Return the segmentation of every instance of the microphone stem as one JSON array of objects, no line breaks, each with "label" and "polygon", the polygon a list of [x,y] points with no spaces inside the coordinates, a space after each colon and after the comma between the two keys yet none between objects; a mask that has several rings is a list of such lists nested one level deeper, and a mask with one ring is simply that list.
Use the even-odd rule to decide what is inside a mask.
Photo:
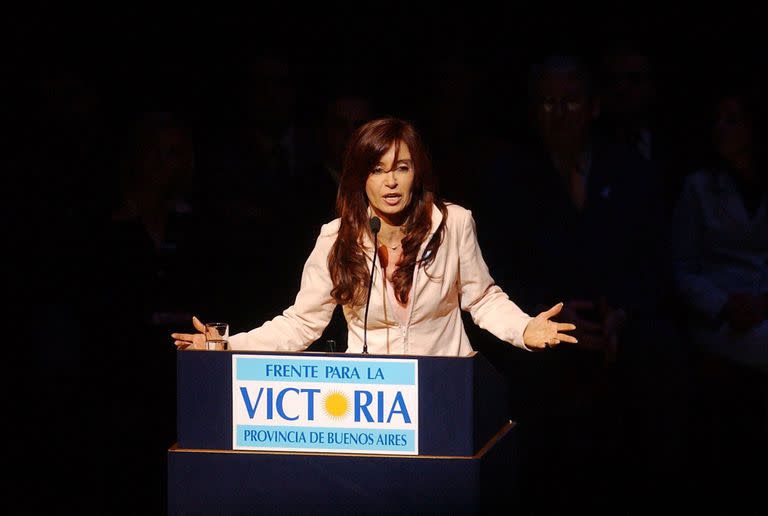
[{"label": "microphone stem", "polygon": [[367,298],[364,317],[364,338],[363,349],[362,354],[368,354],[367,343],[367,320],[373,281],[375,268],[376,259],[378,252],[378,243],[377,232],[374,232],[374,240],[373,257],[368,289]]}]

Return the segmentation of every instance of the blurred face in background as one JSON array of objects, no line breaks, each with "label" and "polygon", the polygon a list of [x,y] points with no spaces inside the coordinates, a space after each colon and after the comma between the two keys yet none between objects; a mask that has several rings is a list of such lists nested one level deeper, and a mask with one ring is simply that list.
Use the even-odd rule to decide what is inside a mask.
[{"label": "blurred face in background", "polygon": [[137,164],[139,177],[142,184],[150,185],[164,194],[170,194],[181,190],[190,182],[194,167],[194,155],[192,143],[183,130],[179,128],[167,126],[147,130],[140,137],[138,148]]},{"label": "blurred face in background", "polygon": [[350,96],[336,99],[328,106],[322,130],[321,140],[324,146],[325,159],[337,169],[341,169],[341,164],[347,143],[352,133],[371,118],[372,112],[370,102],[362,97]]},{"label": "blurred face in background", "polygon": [[602,101],[602,105],[606,114],[620,121],[628,122],[645,120],[653,109],[656,99],[656,88],[652,79],[651,62],[648,56],[637,54],[620,54],[604,57],[603,62],[603,67],[605,78]]},{"label": "blurred face in background", "polygon": [[252,122],[257,123],[261,129],[275,136],[293,123],[296,115],[296,108],[298,89],[296,71],[290,62],[275,56],[259,56],[246,64],[244,108]]},{"label": "blurred face in background", "polygon": [[575,153],[583,150],[587,142],[591,125],[599,113],[599,105],[588,91],[586,81],[577,71],[546,71],[535,81],[534,102],[534,122],[540,137],[548,150],[554,153]]},{"label": "blurred face in background", "polygon": [[749,117],[744,108],[743,102],[735,97],[728,97],[721,100],[716,106],[715,119],[712,136],[715,149],[720,156],[727,161],[733,161],[751,152],[752,144],[752,129]]}]

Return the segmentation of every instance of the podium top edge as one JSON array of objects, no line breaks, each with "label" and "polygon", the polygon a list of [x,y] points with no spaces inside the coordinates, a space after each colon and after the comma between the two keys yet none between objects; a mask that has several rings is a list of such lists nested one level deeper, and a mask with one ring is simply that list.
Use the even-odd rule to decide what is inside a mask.
[{"label": "podium top edge", "polygon": [[418,358],[441,359],[472,359],[479,353],[473,350],[469,355],[463,356],[427,355],[387,354],[369,354],[338,352],[304,351],[295,352],[283,351],[267,351],[245,350],[218,350],[216,351],[199,349],[176,350],[181,353],[193,352],[235,354],[258,355],[266,355],[319,356],[361,358],[404,358],[411,359]]}]

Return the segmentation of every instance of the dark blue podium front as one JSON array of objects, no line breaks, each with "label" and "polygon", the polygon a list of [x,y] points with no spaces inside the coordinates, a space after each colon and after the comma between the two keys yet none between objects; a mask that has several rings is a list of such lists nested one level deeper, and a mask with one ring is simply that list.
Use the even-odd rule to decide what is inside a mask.
[{"label": "dark blue podium front", "polygon": [[[513,508],[518,498],[516,477],[517,465],[515,424],[508,420],[506,385],[501,375],[478,353],[467,357],[365,356],[378,359],[418,359],[419,411],[419,454],[414,456],[292,452],[242,451],[232,449],[232,354],[283,355],[287,353],[182,351],[177,354],[177,443],[168,451],[168,502],[170,514],[211,513],[223,514],[242,513],[363,513],[448,511],[452,513],[476,513],[502,493],[506,507]],[[300,353],[304,357],[318,355],[360,360],[361,355],[316,353]]]}]

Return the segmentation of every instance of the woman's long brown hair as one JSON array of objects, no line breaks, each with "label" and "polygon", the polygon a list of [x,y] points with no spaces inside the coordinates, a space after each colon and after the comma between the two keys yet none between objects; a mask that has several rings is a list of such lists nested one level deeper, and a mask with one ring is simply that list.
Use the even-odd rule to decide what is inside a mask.
[{"label": "woman's long brown hair", "polygon": [[447,213],[444,203],[435,194],[435,183],[428,154],[421,138],[411,123],[397,118],[383,118],[368,122],[356,130],[348,143],[344,158],[336,206],[340,226],[337,239],[332,248],[328,258],[328,265],[334,287],[330,293],[336,302],[343,305],[362,306],[365,302],[369,270],[362,243],[365,234],[372,238],[369,225],[368,204],[365,187],[368,176],[384,154],[395,144],[395,164],[402,145],[406,145],[411,155],[415,173],[411,198],[404,227],[405,235],[402,241],[403,252],[392,280],[397,300],[404,304],[408,301],[419,248],[431,229],[431,214],[434,207],[442,211],[443,221],[425,250],[422,266],[427,266],[434,258],[441,241]]}]

